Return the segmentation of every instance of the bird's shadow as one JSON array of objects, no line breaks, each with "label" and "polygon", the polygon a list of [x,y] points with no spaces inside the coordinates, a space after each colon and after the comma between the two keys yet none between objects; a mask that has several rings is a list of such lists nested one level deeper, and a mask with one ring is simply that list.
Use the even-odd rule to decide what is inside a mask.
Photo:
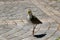
[{"label": "bird's shadow", "polygon": [[38,35],[34,35],[34,37],[39,38],[41,38],[45,36],[47,34],[40,34]]}]

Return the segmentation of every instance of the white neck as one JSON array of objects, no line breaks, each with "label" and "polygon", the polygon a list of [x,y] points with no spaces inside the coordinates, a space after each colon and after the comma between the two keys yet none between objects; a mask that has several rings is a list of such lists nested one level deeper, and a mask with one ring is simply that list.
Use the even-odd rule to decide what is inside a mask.
[{"label": "white neck", "polygon": [[32,15],[28,15],[28,19],[32,18]]}]

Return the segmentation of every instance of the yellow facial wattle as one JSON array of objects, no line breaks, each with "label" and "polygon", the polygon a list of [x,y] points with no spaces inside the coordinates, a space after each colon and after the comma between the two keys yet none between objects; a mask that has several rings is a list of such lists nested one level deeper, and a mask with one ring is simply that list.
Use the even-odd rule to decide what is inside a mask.
[{"label": "yellow facial wattle", "polygon": [[32,14],[32,12],[29,8],[28,13],[28,14]]}]

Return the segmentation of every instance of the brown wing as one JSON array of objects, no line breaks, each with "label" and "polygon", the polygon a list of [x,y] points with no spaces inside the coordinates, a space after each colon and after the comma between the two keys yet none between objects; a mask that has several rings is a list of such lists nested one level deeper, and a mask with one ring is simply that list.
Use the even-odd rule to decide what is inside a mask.
[{"label": "brown wing", "polygon": [[42,23],[37,17],[33,16],[32,15],[32,19],[31,17],[30,19],[33,24],[42,24]]}]

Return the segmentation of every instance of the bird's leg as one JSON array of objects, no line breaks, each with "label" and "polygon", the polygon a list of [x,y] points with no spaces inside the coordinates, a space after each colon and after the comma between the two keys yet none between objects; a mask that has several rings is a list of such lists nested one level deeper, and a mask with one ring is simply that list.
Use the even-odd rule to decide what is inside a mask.
[{"label": "bird's leg", "polygon": [[32,34],[34,36],[35,29],[37,25],[33,25],[33,29]]}]

